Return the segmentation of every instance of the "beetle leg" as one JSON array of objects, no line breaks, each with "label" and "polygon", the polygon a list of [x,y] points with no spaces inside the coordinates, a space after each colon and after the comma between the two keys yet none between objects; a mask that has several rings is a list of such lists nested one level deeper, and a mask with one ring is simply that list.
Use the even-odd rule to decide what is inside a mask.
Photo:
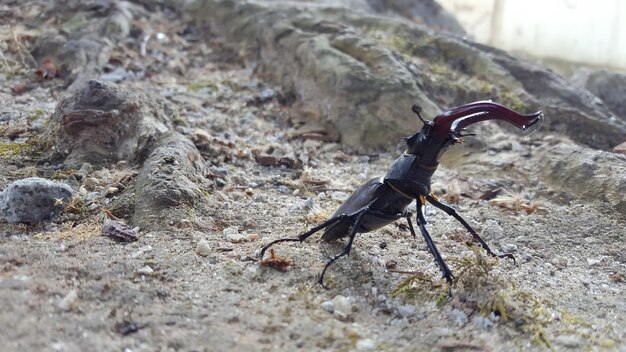
[{"label": "beetle leg", "polygon": [[422,209],[419,206],[417,209],[417,223],[423,236],[430,251],[433,255],[437,264],[440,268],[444,277],[450,286],[452,282],[453,275],[437,248],[429,233],[427,231],[425,226],[426,222]]},{"label": "beetle leg", "polygon": [[414,239],[416,240],[417,238],[412,222],[410,217],[412,216],[411,212],[407,212],[406,215],[406,217],[410,231]]},{"label": "beetle leg", "polygon": [[349,255],[352,245],[354,239],[356,235],[357,231],[361,224],[364,215],[370,212],[368,208],[364,208],[361,212],[357,213],[357,215],[353,225],[350,230],[348,243],[340,253],[336,255],[327,262],[322,272],[318,281],[321,286],[327,289],[329,288],[324,285],[323,279],[326,272],[330,265],[338,259],[343,256]]},{"label": "beetle leg", "polygon": [[431,204],[447,213],[449,215],[453,217],[461,223],[472,235],[475,240],[479,242],[486,251],[492,256],[502,258],[504,257],[512,259],[515,264],[515,259],[512,253],[496,254],[491,250],[487,244],[467,222],[452,208],[440,202],[432,195],[427,195],[426,198]]},{"label": "beetle leg", "polygon": [[284,238],[273,241],[268,244],[262,248],[260,254],[260,258],[263,258],[265,251],[275,244],[282,242],[302,242],[315,233],[320,230],[336,223],[350,219],[350,216],[343,214],[332,218],[314,227],[308,231],[294,238]]}]

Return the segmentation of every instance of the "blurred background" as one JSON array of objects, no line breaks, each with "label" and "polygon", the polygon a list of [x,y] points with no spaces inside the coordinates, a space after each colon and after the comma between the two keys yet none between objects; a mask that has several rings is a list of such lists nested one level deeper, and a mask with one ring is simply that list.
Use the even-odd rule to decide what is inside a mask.
[{"label": "blurred background", "polygon": [[524,1],[512,0],[436,0],[439,4],[455,16],[471,38],[481,43],[540,60],[566,75],[573,73],[572,64],[615,69],[621,71],[626,71],[626,24],[624,20],[626,13],[626,2],[619,0],[528,0]]}]

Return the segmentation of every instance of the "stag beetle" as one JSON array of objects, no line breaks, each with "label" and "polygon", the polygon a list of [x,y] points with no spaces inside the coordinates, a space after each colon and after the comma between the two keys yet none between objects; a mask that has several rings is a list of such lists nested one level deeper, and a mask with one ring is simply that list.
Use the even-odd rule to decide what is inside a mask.
[{"label": "stag beetle", "polygon": [[329,241],[348,236],[348,242],[344,249],[327,262],[318,281],[324,287],[324,275],[331,264],[341,257],[349,255],[356,234],[375,230],[402,218],[406,218],[411,234],[416,237],[410,214],[407,208],[415,199],[418,203],[416,221],[428,247],[448,284],[452,282],[453,275],[425,227],[426,223],[423,208],[427,202],[447,213],[461,223],[491,256],[515,259],[511,253],[496,254],[467,222],[452,208],[440,202],[431,192],[431,178],[438,166],[441,155],[452,145],[462,143],[461,138],[475,134],[462,134],[467,126],[486,120],[503,120],[522,130],[540,126],[543,119],[543,111],[527,115],[523,115],[491,101],[478,101],[449,110],[435,117],[432,121],[425,120],[420,116],[421,108],[414,104],[412,110],[423,123],[422,129],[413,135],[405,138],[407,149],[392,164],[385,176],[373,178],[362,185],[335,211],[331,218],[296,237],[278,239],[264,246],[259,254],[262,259],[267,249],[277,243],[295,241],[302,242],[321,229],[326,229],[321,239]]}]

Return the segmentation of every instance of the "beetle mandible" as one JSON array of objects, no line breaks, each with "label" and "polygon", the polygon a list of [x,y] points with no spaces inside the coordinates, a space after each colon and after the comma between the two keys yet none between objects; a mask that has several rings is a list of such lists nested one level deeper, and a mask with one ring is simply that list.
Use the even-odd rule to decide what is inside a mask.
[{"label": "beetle mandible", "polygon": [[406,217],[411,234],[416,237],[410,214],[407,208],[414,200],[418,201],[416,220],[421,234],[447,282],[451,284],[453,275],[425,227],[426,223],[423,209],[427,202],[442,210],[459,221],[472,236],[491,256],[515,259],[511,253],[495,254],[478,234],[453,208],[440,202],[431,192],[431,178],[438,166],[441,155],[452,145],[463,142],[460,138],[474,134],[462,134],[466,127],[475,123],[488,120],[503,120],[523,130],[533,127],[539,127],[543,119],[542,110],[528,115],[520,114],[501,105],[488,101],[478,101],[449,110],[435,117],[432,121],[425,120],[420,116],[421,108],[414,104],[412,110],[423,123],[422,130],[405,139],[407,148],[391,165],[385,176],[373,178],[362,185],[348,197],[346,201],[335,211],[331,218],[296,237],[278,239],[264,246],[259,254],[262,259],[268,247],[281,242],[302,242],[320,230],[325,229],[322,239],[328,241],[348,236],[348,242],[344,249],[327,262],[318,281],[324,288],[324,275],[331,264],[343,256],[349,255],[356,234],[372,231]]}]

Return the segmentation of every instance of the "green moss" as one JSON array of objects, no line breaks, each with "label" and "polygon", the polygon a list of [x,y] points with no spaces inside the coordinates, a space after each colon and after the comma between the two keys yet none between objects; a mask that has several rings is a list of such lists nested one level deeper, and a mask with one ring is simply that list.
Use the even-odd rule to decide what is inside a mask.
[{"label": "green moss", "polygon": [[37,118],[46,115],[46,111],[44,109],[38,108],[34,108],[36,109],[32,109],[29,113],[29,117],[32,118]]},{"label": "green moss", "polygon": [[16,156],[27,157],[32,160],[36,160],[41,158],[41,156],[48,147],[46,144],[44,144],[40,138],[30,138],[27,142],[23,143],[17,143],[13,142],[9,143],[4,143],[0,142],[0,159],[10,158]]},{"label": "green moss", "polygon": [[77,172],[77,170],[73,169],[69,169],[67,170],[59,171],[54,173],[51,177],[51,179],[60,180],[65,180],[69,178],[69,177]]},{"label": "green moss", "polygon": [[438,305],[442,295],[445,302],[447,299],[447,290],[445,290],[444,286],[439,283],[433,281],[428,277],[422,274],[415,274],[417,275],[412,275],[400,282],[391,292],[392,297],[401,297],[408,301],[421,301],[434,300],[438,302]]},{"label": "green moss", "polygon": [[[207,81],[202,81],[198,82],[192,82],[188,84],[186,88],[188,92],[197,92],[206,88],[207,88],[214,92],[219,90],[219,88],[217,84],[213,82]],[[231,85],[226,84],[229,86]]]},{"label": "green moss", "polygon": [[177,116],[174,116],[173,121],[172,121],[175,126],[187,126],[187,122],[179,115],[175,115]]},{"label": "green moss", "polygon": [[0,157],[6,158],[11,157],[17,155],[22,155],[28,153],[32,149],[32,145],[25,143],[0,143]]},{"label": "green moss", "polygon": [[190,92],[196,92],[203,88],[204,87],[201,83],[195,82],[193,82],[187,85],[187,90]]}]

